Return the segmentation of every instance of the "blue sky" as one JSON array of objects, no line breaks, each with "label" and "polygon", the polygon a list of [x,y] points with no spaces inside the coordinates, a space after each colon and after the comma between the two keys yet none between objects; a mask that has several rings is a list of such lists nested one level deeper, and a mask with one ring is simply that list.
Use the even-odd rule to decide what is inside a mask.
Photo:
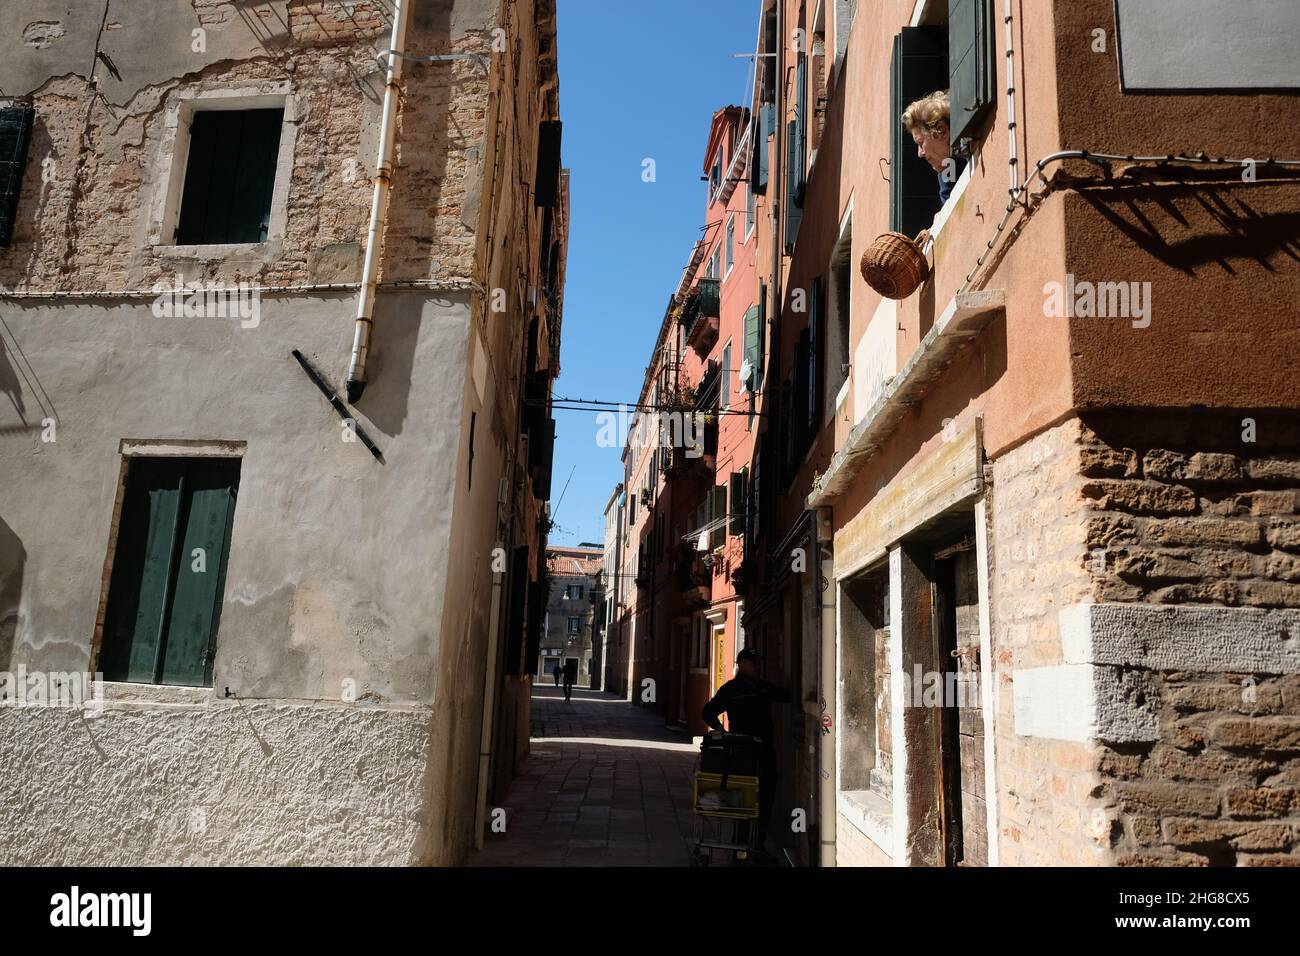
[{"label": "blue sky", "polygon": [[[558,46],[563,163],[571,172],[571,219],[565,291],[560,373],[554,395],[635,403],[665,308],[704,222],[706,184],[700,180],[710,118],[715,110],[729,104],[746,105],[752,62],[733,55],[753,52],[758,34],[759,0],[558,0]],[[596,413],[557,409],[550,543],[603,542],[603,507],[621,477],[620,449],[598,447]],[[644,159],[654,159],[656,181],[642,181]]]}]

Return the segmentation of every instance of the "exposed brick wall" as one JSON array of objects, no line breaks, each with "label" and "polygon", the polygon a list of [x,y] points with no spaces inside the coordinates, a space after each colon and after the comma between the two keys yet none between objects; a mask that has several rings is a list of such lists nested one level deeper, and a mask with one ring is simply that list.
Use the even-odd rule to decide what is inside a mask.
[{"label": "exposed brick wall", "polygon": [[[1088,520],[1084,566],[1092,578],[1095,601],[1300,608],[1300,494],[1300,419],[1292,415],[1197,412],[1088,416],[1080,435],[1085,494],[1095,514]],[[1300,675],[1164,671],[1157,675],[1160,740],[1147,744],[1102,747],[1103,798],[1119,824],[1114,831],[1116,862],[1122,865],[1300,865]]]},{"label": "exposed brick wall", "polygon": [[837,815],[835,839],[836,843],[836,867],[893,866],[892,859],[887,855],[869,839],[850,821],[842,814]]},{"label": "exposed brick wall", "polygon": [[1016,735],[1012,690],[1013,670],[1054,665],[1062,663],[1058,613],[1063,607],[1088,599],[1089,581],[1081,566],[1086,508],[1079,471],[1079,422],[1071,419],[1038,435],[992,462],[993,485],[989,493],[990,535],[990,607],[994,661],[995,740],[1000,832],[989,837],[999,841],[1002,865],[1088,865],[1106,862],[1105,854],[1093,836],[1097,754],[1095,745]]},{"label": "exposed brick wall", "polygon": [[[219,61],[136,92],[123,107],[94,96],[84,75],[52,76],[31,98],[37,116],[11,246],[0,250],[0,285],[23,291],[115,291],[151,288],[182,273],[185,281],[254,281],[267,285],[354,282],[359,278],[370,208],[384,77],[374,53],[387,44],[387,7],[365,0],[345,5],[314,0],[289,4],[289,32],[247,59]],[[261,89],[287,82],[291,90],[296,132],[283,238],[253,252],[222,260],[190,257],[146,242],[154,201],[171,176],[165,125],[175,103],[201,93]],[[473,277],[489,78],[467,61],[446,64],[410,64],[405,74],[382,281],[466,279]],[[427,23],[416,17],[408,33],[408,46],[416,51],[490,53],[491,35],[477,30],[449,38],[446,23],[435,17]],[[243,30],[233,4],[207,1],[196,9],[201,23],[212,29]],[[190,45],[189,35],[158,41]]]}]

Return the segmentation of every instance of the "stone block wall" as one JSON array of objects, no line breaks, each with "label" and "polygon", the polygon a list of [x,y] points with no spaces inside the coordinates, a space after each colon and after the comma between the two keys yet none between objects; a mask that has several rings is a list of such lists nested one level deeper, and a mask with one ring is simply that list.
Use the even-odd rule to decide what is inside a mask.
[{"label": "stone block wall", "polygon": [[[1115,822],[1113,838],[1116,863],[1136,865],[1300,865],[1300,681],[1294,645],[1300,637],[1300,483],[1300,418],[1271,413],[1189,412],[1086,416],[1081,435],[1083,490],[1091,505],[1084,559],[1096,601],[1177,606],[1183,632],[1197,636],[1186,647],[1145,634],[1162,663],[1146,668],[1159,739],[1104,744],[1100,764],[1104,801]],[[1196,607],[1218,619],[1213,628],[1200,630]]]}]

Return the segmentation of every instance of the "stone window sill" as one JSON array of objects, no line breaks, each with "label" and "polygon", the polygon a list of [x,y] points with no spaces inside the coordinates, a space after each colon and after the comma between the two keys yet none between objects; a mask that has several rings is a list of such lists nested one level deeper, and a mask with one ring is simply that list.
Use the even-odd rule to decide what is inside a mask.
[{"label": "stone window sill", "polygon": [[893,859],[893,809],[891,801],[873,791],[840,791],[837,796],[838,812],[851,823],[887,856]]}]

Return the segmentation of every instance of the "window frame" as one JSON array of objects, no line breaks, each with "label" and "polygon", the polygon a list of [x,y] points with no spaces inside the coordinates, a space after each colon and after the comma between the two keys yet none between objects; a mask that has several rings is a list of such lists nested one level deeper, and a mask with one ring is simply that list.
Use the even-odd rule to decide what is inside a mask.
[{"label": "window frame", "polygon": [[[119,470],[110,533],[107,540],[98,607],[91,645],[91,671],[101,672],[111,588],[117,562],[123,512],[126,499],[130,462],[135,459],[233,460],[237,462],[238,480],[234,510],[237,510],[238,489],[245,478],[243,462],[247,448],[247,442],[236,440],[145,439],[141,440],[122,440],[119,444]],[[185,693],[208,691],[214,686],[225,587],[230,577],[230,561],[236,550],[237,526],[232,512],[224,553],[218,559],[220,582],[212,633],[210,637],[206,670],[213,675],[201,686],[160,682],[118,681],[113,682],[135,687],[144,686]]]},{"label": "window frame", "polygon": [[[167,112],[162,133],[163,143],[150,204],[146,242],[154,254],[193,257],[201,260],[222,259],[237,253],[261,253],[270,256],[286,235],[288,203],[298,122],[294,96],[289,82],[278,82],[255,87],[201,92],[178,100]],[[255,243],[182,244],[175,243],[191,145],[190,129],[196,113],[211,111],[240,111],[253,109],[283,109],[283,115],[266,241]]]},{"label": "window frame", "polygon": [[735,214],[733,213],[728,216],[724,232],[724,270],[723,279],[729,278],[735,266]]}]

